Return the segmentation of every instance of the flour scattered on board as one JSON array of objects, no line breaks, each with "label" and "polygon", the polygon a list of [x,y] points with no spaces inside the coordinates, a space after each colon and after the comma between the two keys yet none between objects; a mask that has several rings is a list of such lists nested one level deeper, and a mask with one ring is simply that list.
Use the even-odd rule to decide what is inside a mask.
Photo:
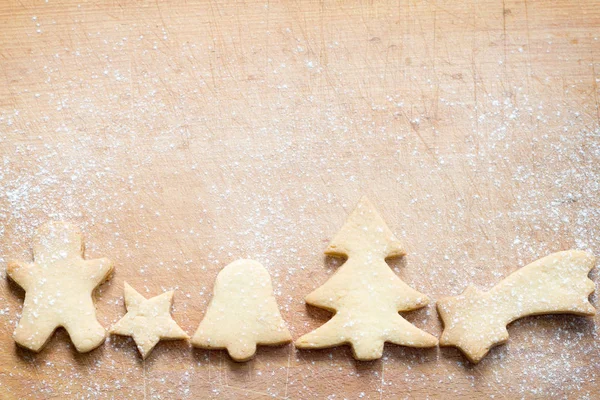
[{"label": "flour scattered on board", "polygon": [[[115,260],[115,272],[146,293],[176,289],[173,317],[191,334],[208,306],[216,273],[231,261],[241,257],[259,260],[269,271],[280,309],[294,337],[321,325],[329,316],[304,307],[304,297],[333,274],[340,263],[324,259],[322,252],[362,194],[368,194],[378,206],[392,230],[407,244],[410,257],[389,264],[409,285],[433,298],[459,294],[470,282],[485,290],[517,268],[552,252],[574,247],[600,255],[600,130],[591,88],[597,77],[582,59],[591,52],[584,41],[576,45],[557,37],[536,39],[512,38],[504,51],[501,37],[477,38],[479,52],[438,36],[435,49],[420,31],[434,20],[407,21],[397,8],[347,21],[356,10],[346,9],[325,25],[312,19],[335,11],[313,12],[304,19],[271,5],[258,11],[234,9],[186,10],[175,7],[124,8],[109,13],[93,4],[80,4],[65,21],[62,5],[48,2],[45,10],[21,9],[4,33],[11,41],[1,66],[7,81],[0,93],[0,271],[4,278],[7,259],[29,257],[33,230],[49,219],[69,219],[86,233],[87,258],[105,255]],[[120,398],[195,398],[208,393],[250,398],[258,394],[280,398],[404,398],[413,393],[506,393],[511,397],[592,396],[589,383],[599,380],[600,343],[594,320],[567,316],[529,318],[510,325],[511,343],[492,350],[477,368],[469,368],[455,350],[429,351],[386,347],[382,361],[356,365],[346,349],[301,352],[288,348],[259,350],[255,360],[234,369],[224,354],[190,349],[184,344],[161,344],[143,365],[126,339],[111,338],[95,353],[74,357],[60,331],[39,356],[18,351],[17,364],[0,371],[0,391],[26,398],[46,397],[109,398],[118,390]],[[115,278],[98,290],[97,308],[100,322],[107,328],[124,314],[120,289]],[[7,300],[0,309],[1,342],[8,348],[22,305],[22,295],[6,283],[1,296]],[[437,315],[432,306],[405,317],[432,334],[441,332]],[[538,68],[533,75],[535,57],[561,57],[555,52],[568,46],[579,53],[552,70]],[[232,21],[235,12],[248,12],[247,25]],[[322,381],[339,382],[326,394],[320,385]],[[13,387],[24,380],[27,391],[15,393]],[[211,19],[221,11],[226,18],[221,22]],[[464,22],[474,18],[463,9]]]}]

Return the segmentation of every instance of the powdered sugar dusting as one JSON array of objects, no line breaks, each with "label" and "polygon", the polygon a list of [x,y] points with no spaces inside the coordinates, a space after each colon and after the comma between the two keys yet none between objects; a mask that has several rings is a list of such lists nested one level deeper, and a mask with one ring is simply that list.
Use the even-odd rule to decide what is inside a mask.
[{"label": "powdered sugar dusting", "polygon": [[[67,219],[84,230],[87,258],[110,257],[115,263],[115,276],[98,290],[96,301],[100,323],[107,328],[124,315],[123,279],[148,298],[175,289],[173,317],[186,332],[193,333],[205,312],[219,269],[238,258],[255,258],[269,270],[281,312],[295,338],[324,324],[330,314],[305,306],[303,297],[327,281],[340,263],[323,257],[323,251],[363,194],[368,195],[394,234],[404,242],[409,256],[388,263],[404,282],[433,300],[427,308],[402,315],[412,324],[439,337],[441,328],[433,302],[445,296],[460,294],[469,283],[487,290],[519,267],[555,251],[576,248],[600,255],[599,169],[600,141],[598,81],[600,42],[597,31],[600,11],[594,2],[403,1],[398,4],[215,2],[169,2],[48,2],[3,2],[0,60],[0,270],[3,277],[9,259],[30,260],[32,232],[48,219]],[[224,353],[193,350],[183,342],[160,343],[143,363],[131,339],[112,337],[92,354],[76,355],[65,332],[60,330],[38,356],[15,348],[11,336],[22,309],[23,292],[6,279],[0,291],[0,344],[6,351],[0,362],[0,390],[7,399],[41,397],[151,399],[230,397],[321,398],[530,397],[596,398],[600,351],[596,317],[552,316],[526,318],[509,325],[510,343],[494,349],[474,368],[453,349],[413,349],[386,345],[382,360],[356,364],[348,348],[301,352],[290,347],[260,348],[254,361],[236,365]]]}]

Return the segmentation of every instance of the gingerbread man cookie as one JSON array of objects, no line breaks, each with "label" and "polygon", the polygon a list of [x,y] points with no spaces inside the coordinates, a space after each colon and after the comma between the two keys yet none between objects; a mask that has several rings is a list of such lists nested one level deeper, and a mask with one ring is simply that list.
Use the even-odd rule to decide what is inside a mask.
[{"label": "gingerbread man cookie", "polygon": [[113,268],[112,264],[107,258],[83,260],[84,249],[81,232],[75,227],[65,222],[50,222],[39,228],[36,233],[33,246],[34,261],[30,263],[9,261],[7,272],[10,278],[22,287],[26,292],[23,311],[14,334],[14,340],[20,345],[36,352],[41,350],[57,327],[65,327],[78,352],[87,352],[97,347],[104,341],[106,332],[96,319],[96,312],[92,296],[93,290],[101,283],[107,279]]}]

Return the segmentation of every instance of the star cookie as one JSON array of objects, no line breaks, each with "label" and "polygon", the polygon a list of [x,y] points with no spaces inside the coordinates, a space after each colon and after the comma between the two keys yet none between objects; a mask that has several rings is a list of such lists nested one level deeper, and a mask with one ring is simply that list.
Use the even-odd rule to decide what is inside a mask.
[{"label": "star cookie", "polygon": [[125,336],[131,336],[135,342],[144,360],[160,340],[167,339],[189,339],[188,335],[184,332],[172,318],[170,312],[173,301],[173,291],[166,292],[158,296],[147,299],[136,291],[129,285],[125,282],[124,287],[125,302],[128,313],[111,328],[110,333]]}]

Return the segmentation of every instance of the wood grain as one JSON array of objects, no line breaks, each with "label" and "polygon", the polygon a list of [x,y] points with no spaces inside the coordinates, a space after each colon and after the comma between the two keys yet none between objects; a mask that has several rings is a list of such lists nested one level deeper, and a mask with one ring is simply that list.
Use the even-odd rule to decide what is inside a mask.
[{"label": "wood grain", "polygon": [[[111,257],[116,265],[114,277],[97,292],[99,321],[107,328],[125,313],[122,296],[124,279],[147,297],[175,288],[174,319],[190,334],[204,315],[217,271],[239,257],[255,258],[269,269],[281,309],[295,339],[328,319],[327,313],[306,306],[302,298],[327,280],[340,263],[323,257],[324,249],[363,193],[371,198],[394,233],[406,243],[409,256],[389,263],[406,283],[433,299],[428,308],[404,315],[411,323],[438,336],[442,330],[434,306],[435,299],[460,293],[470,282],[486,290],[520,266],[555,251],[577,247],[600,255],[600,112],[599,108],[600,2],[592,0],[448,0],[256,2],[244,1],[7,0],[0,3],[0,263],[3,277],[8,259],[29,259],[32,231],[47,219],[67,219],[84,229],[88,258]],[[38,356],[15,347],[11,337],[22,308],[23,292],[6,278],[0,286],[0,392],[3,399],[72,398],[126,399],[245,398],[329,399],[470,398],[597,398],[600,375],[599,318],[561,316],[528,318],[510,325],[510,343],[495,349],[474,368],[454,349],[428,350],[386,346],[383,360],[364,363],[354,361],[348,348],[303,352],[290,347],[260,349],[254,361],[234,364],[224,352],[193,350],[185,343],[161,342],[144,363],[129,339],[114,337],[91,354],[77,354],[62,330]]]}]

